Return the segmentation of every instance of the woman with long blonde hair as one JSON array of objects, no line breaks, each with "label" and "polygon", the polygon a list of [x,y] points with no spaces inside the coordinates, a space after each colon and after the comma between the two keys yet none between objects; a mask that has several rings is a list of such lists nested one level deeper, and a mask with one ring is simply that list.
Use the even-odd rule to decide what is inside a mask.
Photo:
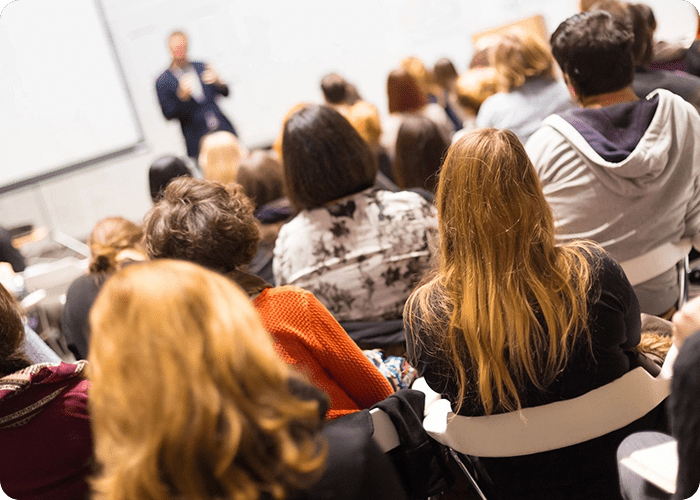
[{"label": "woman with long blonde hair", "polygon": [[[404,311],[409,347],[409,358],[433,389],[449,399],[458,414],[472,416],[497,414],[579,396],[616,379],[636,366],[629,350],[640,341],[640,317],[637,299],[621,268],[600,247],[584,242],[556,245],[552,212],[547,204],[534,169],[520,141],[512,132],[494,129],[478,129],[465,135],[450,148],[440,174],[437,197],[441,255],[436,273],[411,295]],[[615,449],[624,435],[618,431],[593,441],[561,450],[522,457],[481,460],[503,498],[576,498],[597,491],[591,498],[619,498],[616,480]]]},{"label": "woman with long blonde hair", "polygon": [[[355,458],[344,458],[343,447],[348,444],[347,434],[321,433],[326,402],[325,395],[296,376],[276,354],[270,338],[244,292],[228,278],[191,263],[164,259],[125,268],[107,282],[92,309],[90,363],[93,386],[89,395],[97,460],[102,468],[94,482],[95,500],[170,500],[181,499],[216,500],[300,499],[342,496],[342,488],[353,490],[356,482],[364,482],[353,466]],[[368,463],[383,457],[370,438],[358,447],[356,438],[349,448]],[[387,474],[387,462],[377,468]]]}]

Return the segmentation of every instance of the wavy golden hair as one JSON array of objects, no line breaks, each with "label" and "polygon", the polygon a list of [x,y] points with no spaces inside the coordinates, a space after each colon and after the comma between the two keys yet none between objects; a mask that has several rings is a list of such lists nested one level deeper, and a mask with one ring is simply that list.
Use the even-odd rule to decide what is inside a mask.
[{"label": "wavy golden hair", "polygon": [[[521,143],[513,133],[505,130],[477,129],[467,134],[450,147],[441,171],[436,198],[440,233],[440,261],[437,273],[409,298],[404,315],[412,331],[425,330],[453,367],[457,378],[460,406],[468,389],[477,390],[486,414],[520,409],[519,391],[528,381],[544,390],[565,367],[569,354],[580,335],[589,336],[587,328],[587,299],[590,269],[587,244],[555,245],[552,213],[544,197],[535,171]],[[447,331],[438,325],[445,325],[444,315],[450,316]]]},{"label": "wavy golden hair", "polygon": [[307,487],[319,477],[325,458],[325,442],[318,436],[323,421],[318,400],[303,400],[290,393],[288,368],[275,353],[271,340],[247,296],[227,278],[188,262],[161,260],[126,267],[107,281],[92,308],[90,358],[93,384],[89,401],[96,444],[96,456],[103,469],[94,482],[95,500],[140,500],[209,499],[256,500],[263,491],[275,498],[284,498],[290,490]]},{"label": "wavy golden hair", "polygon": [[539,77],[555,78],[555,61],[547,44],[537,37],[514,29],[501,37],[491,53],[492,65],[498,74],[499,84],[499,91],[508,92],[523,85],[528,78]]}]

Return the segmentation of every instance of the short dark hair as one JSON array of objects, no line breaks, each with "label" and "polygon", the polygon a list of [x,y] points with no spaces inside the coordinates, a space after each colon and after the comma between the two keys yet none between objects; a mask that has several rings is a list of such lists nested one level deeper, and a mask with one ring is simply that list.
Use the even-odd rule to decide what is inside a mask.
[{"label": "short dark hair", "polygon": [[396,157],[393,165],[392,174],[397,185],[403,189],[417,187],[426,189],[435,194],[438,178],[438,172],[446,152],[450,145],[450,141],[434,122],[426,117],[418,116],[410,116],[405,118],[399,129],[396,144]]},{"label": "short dark hair", "polygon": [[335,73],[331,73],[324,76],[321,81],[321,88],[327,102],[331,104],[340,104],[346,100],[347,84],[346,80],[341,76]]},{"label": "short dark hair", "polygon": [[595,10],[574,15],[560,24],[551,37],[552,54],[578,94],[583,97],[598,95],[619,90],[631,84],[634,77],[634,67],[632,51],[633,35],[629,25],[605,11]]},{"label": "short dark hair", "polygon": [[163,155],[154,160],[149,169],[149,181],[151,198],[154,203],[160,198],[162,192],[171,180],[177,177],[184,176],[192,176],[191,172],[183,160],[173,155]]},{"label": "short dark hair", "polygon": [[182,177],[172,181],[165,190],[162,197],[144,217],[144,236],[146,249],[151,259],[166,258],[190,261],[220,272],[229,272],[250,262],[256,253],[259,239],[259,230],[253,214],[253,205],[237,184],[224,185],[217,181],[210,181],[188,177]]},{"label": "short dark hair", "polygon": [[298,209],[309,209],[318,207],[326,203],[373,186],[378,168],[377,159],[367,144],[349,122],[339,113],[330,107],[321,105],[307,105],[290,116],[284,127],[282,148],[287,194],[293,205]]}]

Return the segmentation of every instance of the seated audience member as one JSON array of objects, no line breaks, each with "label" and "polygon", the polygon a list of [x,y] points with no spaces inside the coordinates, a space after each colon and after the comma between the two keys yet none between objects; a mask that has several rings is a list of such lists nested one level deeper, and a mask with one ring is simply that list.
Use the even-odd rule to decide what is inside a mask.
[{"label": "seated audience member", "polygon": [[10,264],[14,272],[17,273],[24,271],[26,267],[26,263],[24,257],[17,248],[15,248],[12,242],[12,235],[9,230],[0,227],[0,262],[6,262]]},{"label": "seated audience member", "polygon": [[257,252],[247,267],[249,272],[262,278],[270,283],[274,284],[274,277],[272,271],[272,264],[274,244],[282,224],[288,220],[294,213],[288,199],[284,194],[284,174],[282,166],[273,153],[261,150],[255,150],[241,160],[236,181],[241,185],[244,193],[255,203],[255,210],[254,214],[260,225],[260,239]]},{"label": "seated audience member", "polygon": [[393,167],[393,177],[398,187],[403,189],[414,188],[422,188],[434,194],[437,183],[437,173],[450,143],[433,122],[425,117],[406,117],[399,130],[396,146],[396,157]]},{"label": "seated audience member", "polygon": [[87,274],[74,281],[68,289],[61,321],[61,330],[71,351],[77,359],[86,359],[88,354],[88,344],[90,336],[88,317],[90,309],[100,289],[108,277],[125,264],[146,260],[146,255],[141,243],[143,235],[142,229],[132,222],[121,217],[110,217],[97,222],[87,242],[91,253]]},{"label": "seated audience member", "polygon": [[247,150],[241,145],[239,141],[233,133],[225,131],[218,131],[207,135],[202,138],[198,162],[204,174],[204,178],[211,180],[216,180],[223,183],[236,182],[238,169],[241,161],[247,154]]},{"label": "seated audience member", "polygon": [[461,109],[457,102],[456,87],[456,83],[459,76],[451,60],[447,58],[441,58],[435,62],[433,70],[433,77],[435,81],[435,88],[438,93],[437,98],[437,102],[441,104],[452,121],[453,122],[455,131],[460,130],[466,117],[465,113]]},{"label": "seated audience member", "polygon": [[382,128],[379,113],[375,105],[362,101],[359,101],[351,106],[344,115],[349,122],[366,142],[377,158],[379,165],[379,171],[391,181],[394,182],[391,161],[387,152],[380,142],[382,133]]},{"label": "seated audience member", "polygon": [[479,109],[476,119],[476,126],[506,129],[513,131],[523,143],[539,128],[544,118],[553,113],[561,112],[574,106],[565,84],[555,77],[555,62],[547,46],[535,36],[514,31],[504,35],[499,39],[491,53],[491,63],[497,74],[499,91],[485,100]]},{"label": "seated audience member", "polygon": [[700,78],[680,71],[654,70],[650,69],[654,52],[654,33],[656,29],[656,20],[652,10],[648,5],[641,3],[630,3],[614,0],[604,0],[594,4],[591,9],[608,11],[621,22],[627,23],[633,31],[634,40],[632,49],[635,67],[635,74],[632,86],[637,96],[642,100],[654,90],[660,88],[666,89],[680,96],[700,111]]},{"label": "seated audience member", "polygon": [[150,259],[169,258],[190,261],[222,273],[243,288],[257,310],[267,331],[271,334],[278,354],[330,397],[331,403],[327,416],[333,418],[367,408],[393,393],[389,383],[369,361],[328,311],[310,292],[292,286],[272,287],[262,279],[246,272],[246,266],[255,254],[260,237],[251,202],[240,190],[239,186],[231,184],[225,186],[218,182],[185,178],[175,180],[166,188],[163,198],[146,214],[144,222],[145,243]]},{"label": "seated audience member", "polygon": [[84,378],[86,364],[83,360],[75,364],[57,363],[32,364],[23,349],[25,331],[18,307],[9,292],[0,285],[0,483],[5,493],[13,499],[52,500],[72,500],[88,498],[89,490],[87,478],[92,473],[92,439],[86,397],[91,384]]},{"label": "seated audience member", "polygon": [[[450,401],[455,413],[466,416],[494,415],[574,398],[613,381],[637,366],[631,349],[640,342],[640,317],[637,299],[621,268],[597,245],[587,242],[555,243],[553,217],[526,151],[513,132],[494,129],[476,129],[451,146],[440,173],[437,198],[440,239],[440,255],[438,271],[409,297],[404,314],[408,345],[408,358],[432,389]],[[634,429],[655,427],[664,410],[659,406],[643,418],[620,430],[571,447],[523,456],[479,459],[477,468],[491,479],[496,499],[619,499],[615,451],[620,441]]]},{"label": "seated audience member", "polygon": [[93,382],[90,401],[99,471],[94,482],[94,500],[140,500],[145,498],[161,500],[279,499],[302,500],[340,499],[345,500],[407,498],[387,457],[381,453],[371,437],[343,426],[323,428],[323,414],[328,405],[325,396],[289,370],[277,355],[259,317],[240,288],[221,275],[187,262],[161,260],[124,268],[106,283],[90,316],[93,332],[90,356]]},{"label": "seated audience member", "polygon": [[384,122],[381,143],[393,161],[395,153],[395,143],[399,128],[405,117],[410,116],[424,116],[434,121],[447,138],[451,137],[453,130],[453,126],[451,121],[443,108],[435,102],[429,102],[426,93],[415,79],[407,70],[402,68],[391,71],[388,77],[387,87],[389,115]]},{"label": "seated audience member", "polygon": [[462,129],[454,134],[452,141],[454,143],[465,133],[476,128],[476,117],[481,106],[486,99],[496,93],[498,84],[496,70],[491,67],[476,67],[470,69],[459,77],[456,83],[457,100],[466,117],[462,125]]},{"label": "seated audience member", "polygon": [[344,114],[350,106],[362,100],[355,86],[347,81],[341,76],[336,73],[329,73],[322,78],[321,83],[321,89],[323,93],[326,104],[331,107]]},{"label": "seated audience member", "polygon": [[273,270],[277,284],[293,284],[311,291],[339,321],[378,321],[399,319],[406,299],[424,271],[429,265],[433,252],[431,245],[436,234],[435,208],[419,194],[407,191],[391,192],[373,187],[377,169],[376,160],[369,147],[346,119],[329,107],[312,105],[295,112],[285,124],[283,143],[283,162],[288,195],[299,213],[281,229],[274,250]]},{"label": "seated audience member", "polygon": [[241,160],[238,171],[236,182],[242,187],[243,191],[256,206],[255,216],[262,224],[273,223],[286,219],[293,214],[284,195],[284,172],[281,163],[276,159],[274,154],[263,150],[254,150],[246,157]]},{"label": "seated audience member", "polygon": [[685,100],[661,88],[640,101],[633,89],[632,33],[609,13],[598,10],[576,15],[563,22],[552,35],[553,53],[563,72],[579,108],[548,117],[527,144],[527,149],[537,171],[547,199],[554,212],[557,236],[560,241],[587,238],[597,241],[625,268],[633,258],[645,272],[631,278],[643,312],[660,316],[673,308],[678,296],[678,276],[675,264],[687,250],[679,246],[681,240],[693,240],[696,245],[700,242],[700,191],[696,186],[700,181],[700,116]]},{"label": "seated audience member", "polygon": [[192,176],[192,173],[184,161],[177,157],[170,155],[166,155],[158,158],[152,163],[149,169],[149,178],[150,192],[153,203],[158,200],[162,192],[170,181],[176,177],[185,176]]},{"label": "seated audience member", "polygon": [[675,495],[668,494],[620,464],[620,481],[623,498],[630,500],[674,499],[686,499],[696,494],[700,485],[700,431],[700,380],[698,373],[700,359],[700,298],[695,298],[685,304],[673,317],[673,341],[680,350],[673,366],[673,380],[668,404],[671,427],[671,436],[656,432],[644,432],[634,434],[625,439],[618,450],[618,461],[637,450],[673,441],[677,441],[678,463]]}]

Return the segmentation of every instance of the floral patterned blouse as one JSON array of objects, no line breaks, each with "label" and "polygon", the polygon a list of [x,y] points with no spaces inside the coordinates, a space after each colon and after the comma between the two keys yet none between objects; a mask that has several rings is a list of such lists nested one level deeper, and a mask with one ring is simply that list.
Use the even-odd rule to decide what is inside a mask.
[{"label": "floral patterned blouse", "polygon": [[330,311],[338,321],[373,321],[397,319],[402,315],[404,303],[428,266],[437,248],[437,217],[435,207],[420,195],[410,191],[393,192],[378,189],[373,187],[327,204],[319,209],[303,210],[281,228],[274,249],[273,271],[276,285],[292,284],[311,291]]}]

